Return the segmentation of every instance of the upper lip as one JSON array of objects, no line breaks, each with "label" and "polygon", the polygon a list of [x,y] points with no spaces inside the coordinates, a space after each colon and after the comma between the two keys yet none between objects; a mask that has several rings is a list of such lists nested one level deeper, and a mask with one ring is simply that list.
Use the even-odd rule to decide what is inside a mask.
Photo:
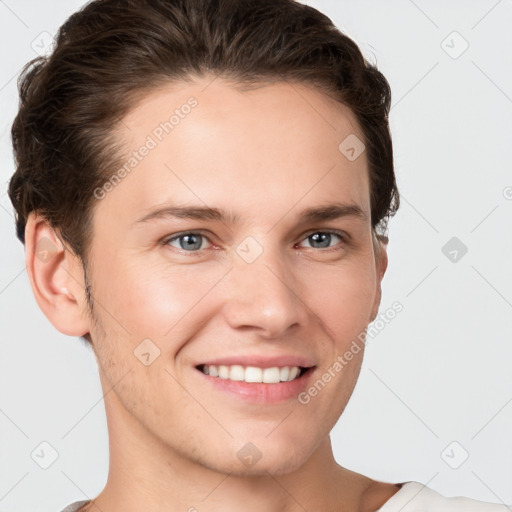
[{"label": "upper lip", "polygon": [[273,357],[257,355],[241,355],[239,356],[233,356],[211,359],[207,361],[203,361],[196,364],[196,366],[207,365],[221,365],[230,366],[234,365],[249,366],[254,366],[264,368],[292,366],[297,366],[306,368],[316,366],[313,360],[303,356],[287,355],[273,356]]}]

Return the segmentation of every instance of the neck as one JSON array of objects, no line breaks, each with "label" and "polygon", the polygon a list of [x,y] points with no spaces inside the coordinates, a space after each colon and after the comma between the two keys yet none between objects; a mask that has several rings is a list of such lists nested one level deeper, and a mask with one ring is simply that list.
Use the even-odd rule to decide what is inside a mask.
[{"label": "neck", "polygon": [[108,480],[104,489],[86,510],[96,509],[105,512],[137,512],[144,510],[175,512],[212,512],[220,509],[224,512],[246,511],[289,512],[302,512],[306,510],[335,510],[340,512],[359,510],[361,496],[367,485],[367,479],[340,466],[335,462],[329,435],[321,441],[305,464],[288,474],[274,475],[267,471],[257,475],[238,475],[221,473],[203,465],[165,445],[147,430],[121,406],[114,393],[109,393],[105,400],[110,442],[110,459]]}]

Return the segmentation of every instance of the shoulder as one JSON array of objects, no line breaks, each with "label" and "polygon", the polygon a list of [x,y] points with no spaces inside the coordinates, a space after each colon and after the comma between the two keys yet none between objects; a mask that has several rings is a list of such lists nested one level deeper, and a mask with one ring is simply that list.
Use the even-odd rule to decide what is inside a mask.
[{"label": "shoulder", "polygon": [[511,512],[508,506],[500,504],[494,504],[459,496],[453,497],[445,497],[432,489],[418,482],[412,481],[403,483],[399,491],[390,497],[376,512],[484,512]]},{"label": "shoulder", "polygon": [[399,483],[395,484],[373,480],[365,477],[366,482],[359,506],[359,510],[362,512],[373,512],[379,510],[382,505],[386,503],[401,490],[403,484]]},{"label": "shoulder", "polygon": [[90,500],[84,500],[80,501],[77,501],[65,507],[61,512],[79,512],[80,508],[82,508],[85,504],[89,503]]}]

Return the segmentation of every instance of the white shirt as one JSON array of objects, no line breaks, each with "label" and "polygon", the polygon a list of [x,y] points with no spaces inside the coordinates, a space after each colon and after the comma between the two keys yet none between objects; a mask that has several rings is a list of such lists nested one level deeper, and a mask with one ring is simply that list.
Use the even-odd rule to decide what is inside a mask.
[{"label": "white shirt", "polygon": [[416,481],[410,481],[404,483],[399,491],[395,494],[380,508],[375,512],[511,512],[512,509],[505,505],[501,504],[493,504],[472,499],[465,497],[445,497],[435,491]]},{"label": "white shirt", "polygon": [[[375,512],[511,512],[512,508],[502,504],[492,504],[464,497],[444,497],[435,491],[416,481],[410,481],[404,483],[399,491],[395,494],[380,508]],[[87,500],[73,502],[61,511],[63,512],[76,512]]]}]

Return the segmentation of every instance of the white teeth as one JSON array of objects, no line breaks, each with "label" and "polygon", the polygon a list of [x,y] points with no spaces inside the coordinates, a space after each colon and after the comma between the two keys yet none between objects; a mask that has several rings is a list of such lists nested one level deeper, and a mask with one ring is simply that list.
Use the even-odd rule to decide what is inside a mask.
[{"label": "white teeth", "polygon": [[244,381],[250,383],[272,383],[287,382],[293,380],[299,376],[301,368],[296,366],[274,367],[262,369],[262,368],[250,366],[246,367],[239,365],[225,366],[227,365],[202,365],[201,370],[207,375],[214,377],[236,381]]},{"label": "white teeth", "polygon": [[218,368],[218,377],[224,379],[228,379],[229,377],[229,367],[227,366],[220,365]]},{"label": "white teeth", "polygon": [[278,367],[273,367],[271,368],[265,368],[263,371],[263,382],[266,383],[276,383],[280,382],[280,371]]},{"label": "white teeth", "polygon": [[262,377],[263,373],[261,368],[255,367],[247,367],[245,370],[245,379],[243,379],[247,382],[251,382],[260,383],[262,382]]},{"label": "white teeth", "polygon": [[231,380],[238,381],[243,381],[245,377],[245,374],[243,366],[237,365],[232,365],[230,369],[229,375],[229,379]]}]

